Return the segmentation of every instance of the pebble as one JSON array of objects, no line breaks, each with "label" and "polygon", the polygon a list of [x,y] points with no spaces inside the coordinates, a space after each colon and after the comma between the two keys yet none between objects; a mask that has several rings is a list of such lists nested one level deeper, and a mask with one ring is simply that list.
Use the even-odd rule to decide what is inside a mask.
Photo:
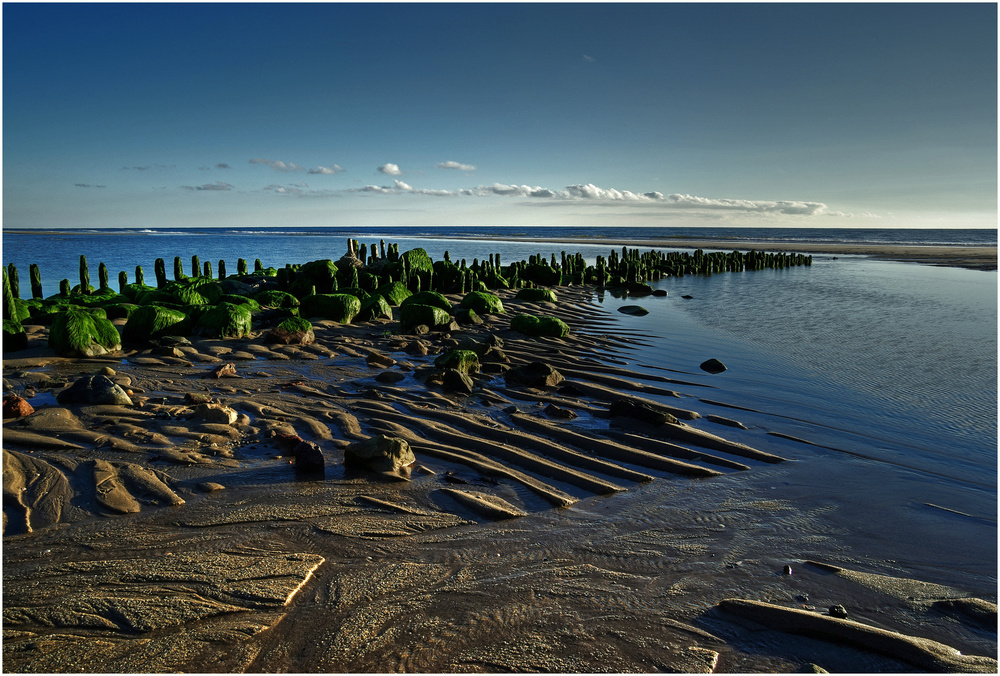
[{"label": "pebble", "polygon": [[846,609],[843,605],[836,605],[830,606],[828,610],[831,617],[843,619],[848,617],[848,613]]}]

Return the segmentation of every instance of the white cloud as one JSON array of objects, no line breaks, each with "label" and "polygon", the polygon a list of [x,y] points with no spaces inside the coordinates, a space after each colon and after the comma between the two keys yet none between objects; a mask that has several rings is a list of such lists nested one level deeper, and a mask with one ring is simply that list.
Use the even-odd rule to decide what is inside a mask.
[{"label": "white cloud", "polygon": [[88,188],[105,188],[105,185],[100,185],[81,183],[74,183],[75,187]]},{"label": "white cloud", "polygon": [[392,163],[388,163],[378,167],[378,171],[384,174],[396,176],[402,173],[398,165]]},{"label": "white cloud", "polygon": [[302,171],[304,168],[292,162],[287,162],[257,158],[249,159],[249,164],[260,164],[268,166],[277,171]]},{"label": "white cloud", "polygon": [[206,184],[199,186],[180,186],[183,190],[202,191],[231,191],[235,186],[221,181],[218,181],[210,184]]},{"label": "white cloud", "polygon": [[738,211],[761,213],[776,213],[784,215],[817,215],[828,213],[826,204],[816,202],[792,201],[760,201],[740,199],[712,198],[707,198],[683,194],[671,194],[666,198],[669,203],[675,206],[702,209]]},{"label": "white cloud", "polygon": [[588,55],[584,54],[582,56],[584,60],[590,63],[593,63],[597,61],[596,59]]},{"label": "white cloud", "polygon": [[464,164],[456,161],[449,160],[449,161],[442,162],[436,165],[437,168],[446,169],[454,169],[467,172],[475,171],[476,167],[473,165]]},{"label": "white cloud", "polygon": [[367,185],[362,188],[351,190],[358,192],[365,192],[377,194],[414,194],[436,196],[454,196],[458,193],[446,190],[422,189],[416,188],[395,178],[393,186],[385,186]]},{"label": "white cloud", "polygon": [[330,167],[318,166],[318,167],[309,169],[307,173],[312,174],[330,175],[345,171],[342,166],[336,164]]}]

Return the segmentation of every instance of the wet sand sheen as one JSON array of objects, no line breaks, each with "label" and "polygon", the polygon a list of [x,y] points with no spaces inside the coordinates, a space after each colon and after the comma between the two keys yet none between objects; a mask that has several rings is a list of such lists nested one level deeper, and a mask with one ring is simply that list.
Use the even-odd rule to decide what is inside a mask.
[{"label": "wet sand sheen", "polygon": [[[823,599],[871,598],[845,587],[852,579],[819,569],[790,576],[776,575],[792,552],[830,553],[830,546],[788,547],[791,536],[825,542],[821,511],[803,512],[781,499],[754,502],[740,497],[741,477],[780,476],[787,464],[778,455],[726,440],[727,426],[698,414],[699,401],[669,391],[670,378],[641,378],[627,366],[631,339],[588,336],[587,324],[615,324],[592,300],[589,288],[561,288],[559,305],[523,304],[501,291],[508,313],[454,336],[392,336],[393,323],[349,326],[317,321],[314,346],[265,346],[256,341],[194,340],[174,357],[144,349],[119,360],[64,360],[41,348],[4,364],[9,386],[54,392],[80,375],[110,367],[142,406],[48,406],[26,419],[4,422],[5,626],[4,659],[7,671],[519,671],[790,670],[805,644],[823,666],[848,670],[892,669],[899,658],[789,638],[781,650],[760,650],[754,634],[714,607],[729,596],[823,606]],[[471,398],[449,394],[434,385],[434,354],[465,336],[503,338],[498,361],[513,367],[540,359],[566,371],[559,388],[537,389],[482,375]],[[383,431],[409,438],[419,461],[408,481],[347,471],[339,462],[348,443]],[[509,316],[522,307],[562,316],[577,330],[565,339],[528,339],[509,330]],[[889,595],[869,618],[907,634],[918,633],[930,607]],[[677,414],[679,422],[659,427],[610,416],[609,403],[623,395]],[[294,436],[320,445],[327,457],[326,480],[297,477],[288,456]],[[995,645],[955,618],[934,637],[978,655],[995,653]],[[196,414],[198,393],[234,411],[237,418],[227,425]],[[236,365],[236,378],[206,379],[211,368],[227,361]],[[373,378],[386,370],[404,375],[396,386],[383,386]],[[674,497],[669,503],[648,501],[654,483]],[[373,352],[396,360],[388,369],[367,365]],[[569,420],[544,413],[550,405],[577,416]],[[37,327],[32,340],[44,343],[45,328]]]}]

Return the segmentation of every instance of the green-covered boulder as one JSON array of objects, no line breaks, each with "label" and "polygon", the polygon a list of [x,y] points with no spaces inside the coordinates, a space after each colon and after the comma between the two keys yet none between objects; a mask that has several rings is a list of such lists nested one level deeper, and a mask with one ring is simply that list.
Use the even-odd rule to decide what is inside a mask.
[{"label": "green-covered boulder", "polygon": [[97,316],[97,313],[82,309],[68,309],[54,318],[49,332],[48,345],[59,355],[65,357],[91,357],[116,352],[121,349],[122,339],[114,325],[104,317]]},{"label": "green-covered boulder", "polygon": [[511,329],[532,337],[543,336],[562,338],[570,334],[570,327],[562,320],[555,317],[524,314],[512,318],[510,324]]},{"label": "green-covered boulder", "polygon": [[203,313],[197,321],[195,332],[201,335],[216,338],[241,338],[247,335],[251,329],[252,318],[250,310],[247,306],[221,302]]},{"label": "green-covered boulder", "polygon": [[185,335],[190,331],[191,322],[187,314],[181,311],[156,305],[143,305],[130,315],[122,331],[122,337],[125,343],[143,343],[149,340],[169,335]]},{"label": "green-covered boulder", "polygon": [[401,307],[412,303],[437,307],[450,313],[453,308],[451,302],[442,294],[436,291],[432,291],[428,290],[419,292],[404,300],[401,304]]},{"label": "green-covered boulder", "polygon": [[515,297],[518,300],[522,300],[532,302],[549,302],[556,303],[557,299],[556,294],[551,289],[533,288],[526,288],[519,289]]},{"label": "green-covered boulder", "polygon": [[335,321],[339,323],[349,323],[357,316],[361,309],[361,302],[357,297],[345,294],[314,294],[303,299],[300,310],[301,317],[318,317]]},{"label": "green-covered boulder", "polygon": [[2,341],[2,349],[4,353],[22,350],[27,348],[28,344],[27,333],[21,324],[15,320],[5,319],[2,322],[3,326]]},{"label": "green-covered boulder", "polygon": [[525,280],[544,286],[554,286],[559,284],[561,280],[561,272],[546,264],[537,263],[526,266],[520,277]]},{"label": "green-covered boulder", "polygon": [[115,319],[124,318],[126,319],[141,306],[131,303],[116,303],[103,306],[103,310],[104,310],[108,319]]},{"label": "green-covered boulder", "polygon": [[249,297],[233,294],[224,294],[220,300],[226,302],[238,305],[244,305],[248,307],[252,313],[260,311],[261,307],[257,301]]},{"label": "green-covered boulder", "polygon": [[152,287],[144,284],[134,283],[129,283],[122,290],[122,294],[128,297],[133,302],[138,302],[141,297],[146,293],[156,290],[156,287]]},{"label": "green-covered boulder", "polygon": [[505,312],[500,298],[496,295],[480,291],[473,291],[466,295],[460,303],[461,307],[472,309],[479,315],[488,314],[501,314]]},{"label": "green-covered boulder", "polygon": [[437,307],[427,305],[413,304],[409,304],[400,307],[399,314],[401,328],[405,330],[420,325],[424,325],[432,329],[439,326],[448,326],[451,322],[451,316],[445,311]]},{"label": "green-covered boulder", "polygon": [[261,307],[286,308],[293,308],[300,306],[300,300],[290,293],[278,290],[265,290],[255,295],[253,298]]},{"label": "green-covered boulder", "polygon": [[435,359],[434,366],[440,369],[453,369],[463,373],[478,373],[480,369],[480,364],[476,352],[470,350],[454,349],[446,352]]},{"label": "green-covered boulder", "polygon": [[294,344],[309,344],[315,341],[315,337],[311,323],[307,320],[299,317],[292,317],[284,320],[266,334],[264,339],[264,343]]},{"label": "green-covered boulder", "polygon": [[177,305],[212,305],[218,302],[224,293],[221,285],[216,281],[206,277],[191,277],[168,283],[162,290],[172,296]]},{"label": "green-covered boulder", "polygon": [[359,287],[343,287],[338,290],[338,293],[352,295],[363,301],[371,297],[371,294]]},{"label": "green-covered boulder", "polygon": [[400,282],[392,282],[378,287],[376,293],[384,297],[391,306],[400,306],[405,299],[409,298],[413,294],[405,285]]},{"label": "green-covered boulder", "polygon": [[431,258],[423,248],[417,248],[406,251],[399,257],[408,267],[411,273],[415,271],[422,272],[428,272],[433,271],[433,264]]},{"label": "green-covered boulder", "polygon": [[291,285],[291,291],[300,298],[309,295],[310,290],[314,287],[317,294],[330,294],[338,291],[336,278],[339,269],[331,259],[311,261],[299,267],[297,279]]},{"label": "green-covered boulder", "polygon": [[464,273],[460,268],[450,261],[439,260],[434,262],[433,266],[434,270],[435,285],[446,293],[456,293],[461,292]]},{"label": "green-covered boulder", "polygon": [[392,319],[392,311],[391,307],[383,296],[379,295],[375,295],[361,301],[361,309],[356,318],[359,321],[373,321],[377,319]]}]

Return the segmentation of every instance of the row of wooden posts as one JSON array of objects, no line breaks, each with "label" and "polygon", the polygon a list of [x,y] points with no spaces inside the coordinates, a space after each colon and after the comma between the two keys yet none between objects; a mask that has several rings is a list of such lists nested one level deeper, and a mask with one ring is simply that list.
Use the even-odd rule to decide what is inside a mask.
[{"label": "row of wooden posts", "polygon": [[[598,256],[595,265],[587,265],[582,253],[568,254],[563,250],[558,260],[553,252],[549,258],[539,254],[503,267],[498,252],[481,261],[474,259],[470,267],[463,258],[458,266],[452,262],[449,252],[444,251],[444,260],[458,268],[454,276],[462,291],[474,289],[480,280],[490,289],[505,285],[515,288],[523,286],[556,286],[566,284],[593,284],[599,287],[610,285],[643,283],[671,276],[704,275],[812,265],[812,257],[796,254],[733,251],[707,253],[700,249],[691,253],[648,251],[623,247],[620,254],[613,249],[608,257]],[[373,243],[370,249],[364,244],[350,239],[349,247],[359,261],[368,266],[376,266],[381,258],[388,262],[403,261],[402,271],[394,281],[401,281],[409,287],[432,289],[435,285],[435,272],[411,270],[406,257],[400,257],[397,244]],[[191,276],[212,278],[214,270],[210,261],[201,262],[197,254],[191,258]],[[31,298],[44,298],[38,264],[30,264]],[[11,297],[20,298],[18,269],[11,263],[5,270]],[[88,262],[85,256],[80,255],[80,293],[90,293],[91,286]],[[299,267],[287,264],[276,272],[279,286],[288,287]],[[156,258],[154,268],[157,289],[164,287],[168,282],[164,258]],[[98,291],[110,289],[108,267],[102,261],[98,268]],[[186,278],[181,257],[175,257],[173,263],[174,281]],[[241,277],[250,274],[247,259],[239,258],[236,274]],[[69,279],[60,281],[59,295],[68,296],[72,291]],[[218,261],[218,280],[227,278],[226,261]],[[135,284],[145,284],[142,265],[135,268]],[[122,290],[129,283],[127,272],[120,271],[117,279]],[[265,268],[259,258],[254,261],[253,272],[262,272]],[[363,286],[355,270],[351,280],[353,286]]]}]

